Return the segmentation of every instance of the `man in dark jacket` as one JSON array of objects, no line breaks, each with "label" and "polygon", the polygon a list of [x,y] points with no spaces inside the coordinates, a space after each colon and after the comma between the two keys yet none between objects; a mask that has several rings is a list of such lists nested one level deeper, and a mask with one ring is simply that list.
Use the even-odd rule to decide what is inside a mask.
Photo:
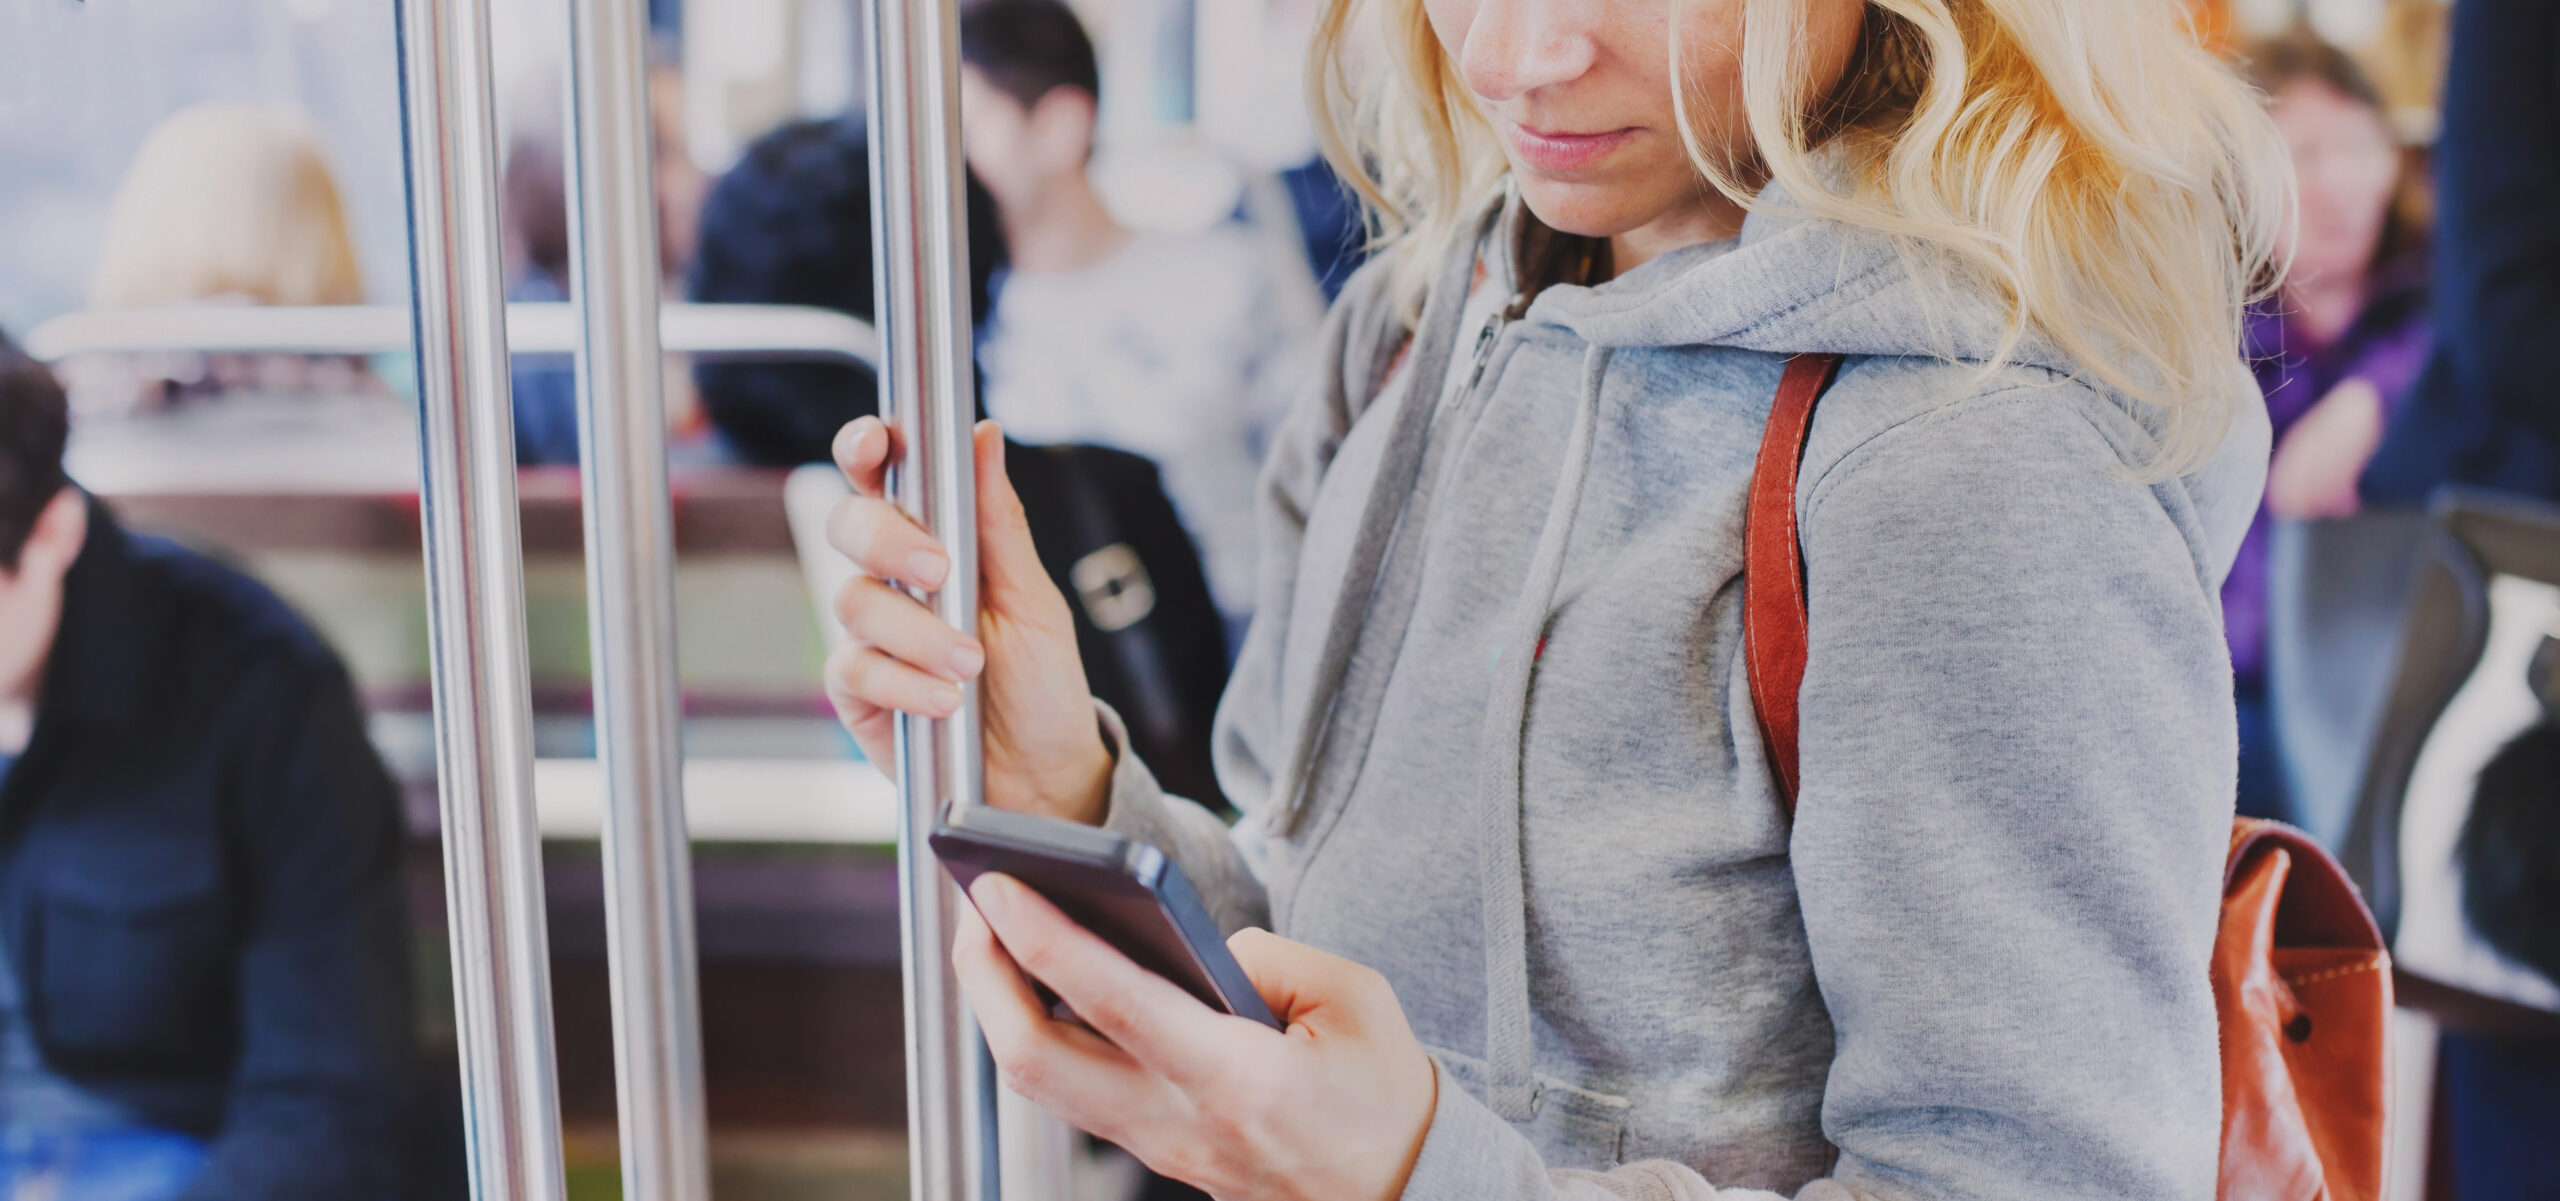
[{"label": "man in dark jacket", "polygon": [[2464,0],[2452,9],[2453,34],[2439,137],[2434,146],[2438,223],[2433,239],[2435,355],[2410,403],[2399,412],[2363,477],[2360,490],[2368,503],[2418,505],[2439,485],[2465,484],[2560,499],[2560,218],[2560,17],[2560,7],[2549,0]]},{"label": "man in dark jacket", "polygon": [[0,1195],[63,1198],[382,1198],[400,1189],[400,1111],[413,1071],[397,793],[367,739],[347,674],[332,652],[265,587],[166,541],[129,534],[63,475],[64,400],[49,375],[0,338]]}]

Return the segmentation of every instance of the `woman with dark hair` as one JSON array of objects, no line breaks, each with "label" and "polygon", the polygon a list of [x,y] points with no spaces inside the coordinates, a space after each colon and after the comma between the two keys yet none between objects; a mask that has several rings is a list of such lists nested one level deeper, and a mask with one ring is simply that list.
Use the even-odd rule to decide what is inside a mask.
[{"label": "woman with dark hair", "polygon": [[2422,238],[2403,212],[2403,155],[2373,83],[2344,52],[2305,33],[2261,45],[2250,56],[2250,75],[2265,96],[2300,178],[2300,215],[2287,232],[2293,266],[2278,290],[2249,311],[2244,344],[2266,402],[2276,441],[2265,496],[2221,593],[2237,688],[2241,757],[2239,807],[2244,814],[2300,821],[2287,794],[2269,692],[2267,661],[2271,534],[2274,520],[2342,517],[2358,511],[2357,478],[2380,443],[2385,423],[2417,381],[2430,347]]}]

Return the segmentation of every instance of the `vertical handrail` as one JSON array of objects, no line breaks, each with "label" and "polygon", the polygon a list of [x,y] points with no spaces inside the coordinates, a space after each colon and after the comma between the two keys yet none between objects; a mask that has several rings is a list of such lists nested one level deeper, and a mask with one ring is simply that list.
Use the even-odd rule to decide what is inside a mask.
[{"label": "vertical handrail", "polygon": [[[874,189],[875,297],[882,338],[881,392],[904,455],[892,469],[892,494],[951,554],[949,578],[930,599],[937,616],[964,632],[975,634],[977,599],[968,270],[958,129],[955,0],[867,0],[872,25],[865,49],[871,83],[870,157]],[[991,1191],[981,1159],[987,1148],[980,1122],[976,1042],[952,974],[948,952],[960,898],[935,865],[924,840],[947,803],[972,804],[982,799],[978,687],[970,682],[955,715],[942,721],[905,716],[898,725],[896,760],[902,800],[898,847],[908,1063],[911,1194],[917,1201],[977,1201]]]},{"label": "vertical handrail", "polygon": [[563,1188],[540,848],[532,800],[530,708],[501,257],[487,0],[397,0],[412,275],[412,318],[419,373],[424,537],[447,904],[471,1181],[477,1201],[558,1201]]},{"label": "vertical handrail", "polygon": [[1080,1136],[1076,1130],[1035,1103],[1009,1090],[998,1091],[995,1107],[1001,1201],[1071,1201],[1076,1194],[1073,1170]]},{"label": "vertical handrail", "polygon": [[660,264],[646,58],[646,15],[640,0],[569,0],[568,160],[572,302],[580,318],[575,358],[596,747],[607,785],[602,844],[623,1189],[630,1201],[707,1201],[709,1184],[689,852],[681,788],[681,696],[677,673],[672,518],[667,476],[659,323]]}]

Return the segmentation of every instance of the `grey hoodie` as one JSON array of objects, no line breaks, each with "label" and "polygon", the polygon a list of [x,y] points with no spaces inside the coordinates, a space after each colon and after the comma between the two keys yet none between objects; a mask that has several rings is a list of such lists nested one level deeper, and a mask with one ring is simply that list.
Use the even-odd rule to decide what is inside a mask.
[{"label": "grey hoodie", "polygon": [[[2234,787],[2235,732],[2217,589],[2260,493],[2268,432],[2254,409],[2196,473],[2144,483],[2150,429],[2130,402],[2091,387],[2039,340],[1986,375],[2001,330],[1997,304],[1962,287],[1922,282],[1887,242],[1831,223],[1779,215],[1775,197],[1734,240],[1672,253],[1597,288],[1552,286],[1488,341],[1459,325],[1474,249],[1450,256],[1392,387],[1388,368],[1407,339],[1372,271],[1355,279],[1330,318],[1322,377],[1284,425],[1262,478],[1260,607],[1219,716],[1219,779],[1246,816],[1232,831],[1119,757],[1108,823],[1171,852],[1230,928],[1253,923],[1373,966],[1387,976],[1440,1071],[1438,1106],[1405,1196],[1410,1201],[1570,1198],[2211,1199],[2221,1098],[2207,966]],[[1811,613],[1797,818],[1785,818],[1754,722],[1741,646],[1742,498],[1784,355],[1849,355],[1813,426],[1798,494]],[[1512,203],[1486,243],[1503,288],[1521,216]]]}]

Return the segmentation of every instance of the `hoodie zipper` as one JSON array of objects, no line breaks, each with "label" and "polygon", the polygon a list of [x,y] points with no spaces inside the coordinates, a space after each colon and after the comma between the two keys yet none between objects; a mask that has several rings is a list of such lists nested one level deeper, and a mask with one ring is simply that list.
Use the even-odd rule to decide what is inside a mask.
[{"label": "hoodie zipper", "polygon": [[1473,350],[1470,371],[1465,385],[1452,394],[1446,407],[1450,410],[1457,409],[1473,396],[1487,371],[1492,353],[1502,332],[1525,312],[1529,296],[1517,296],[1492,315],[1482,327]]}]

